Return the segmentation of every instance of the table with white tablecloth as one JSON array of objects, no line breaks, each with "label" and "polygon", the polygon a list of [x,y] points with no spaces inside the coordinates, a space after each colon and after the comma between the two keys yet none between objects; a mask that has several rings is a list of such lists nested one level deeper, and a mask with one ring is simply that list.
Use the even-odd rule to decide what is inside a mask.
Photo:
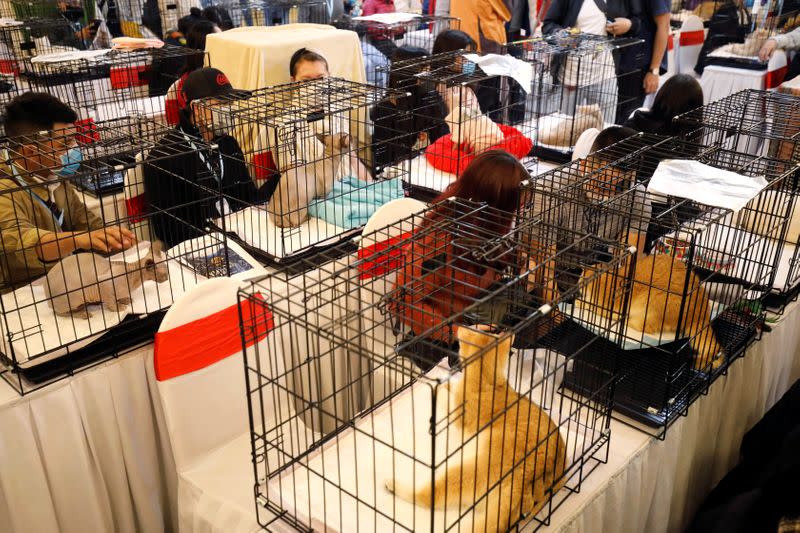
[{"label": "table with white tablecloth", "polygon": [[211,66],[224,72],[235,89],[253,90],[289,82],[289,61],[294,52],[304,47],[319,53],[327,58],[330,75],[358,82],[365,82],[366,76],[359,38],[355,32],[336,29],[331,26],[312,24],[291,24],[282,26],[262,27],[244,27],[209,35],[207,39],[206,48]]},{"label": "table with white tablecloth", "polygon": [[706,66],[700,82],[703,90],[705,105],[743,90],[750,89],[764,90],[766,81],[767,70],[755,70],[735,68],[715,65]]},{"label": "table with white tablecloth", "polygon": [[[148,346],[20,398],[3,381],[0,390],[0,532],[168,531],[174,528],[175,475],[169,446],[159,428],[160,413],[153,383],[145,371],[152,354],[152,346]],[[613,420],[608,462],[598,467],[552,516],[548,531],[631,532],[680,531],[715,484],[736,464],[741,438],[800,376],[800,305],[793,302],[777,324],[721,377],[667,432],[665,440],[656,439]],[[234,442],[219,453],[231,455],[231,467],[222,469],[213,493],[197,493],[194,522],[198,531],[252,531],[257,529],[252,488],[249,441],[246,434],[241,442]]]}]

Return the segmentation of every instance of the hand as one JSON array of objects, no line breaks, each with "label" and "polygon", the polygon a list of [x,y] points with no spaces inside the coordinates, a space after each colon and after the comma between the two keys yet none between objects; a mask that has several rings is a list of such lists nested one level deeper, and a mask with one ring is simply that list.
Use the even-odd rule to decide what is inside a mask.
[{"label": "hand", "polygon": [[646,94],[651,94],[656,92],[658,88],[659,82],[659,77],[651,72],[647,72],[644,78],[643,87]]},{"label": "hand", "polygon": [[759,52],[758,56],[761,61],[766,61],[770,58],[773,53],[777,48],[777,42],[773,39],[768,39],[762,46]]},{"label": "hand", "polygon": [[606,28],[607,32],[614,36],[618,36],[627,33],[630,29],[632,25],[631,21],[627,18],[619,17],[614,20],[614,22],[606,24]]},{"label": "hand", "polygon": [[96,251],[104,253],[116,252],[125,250],[135,245],[137,241],[135,235],[129,230],[120,226],[121,227],[108,227],[75,235],[76,248]]}]

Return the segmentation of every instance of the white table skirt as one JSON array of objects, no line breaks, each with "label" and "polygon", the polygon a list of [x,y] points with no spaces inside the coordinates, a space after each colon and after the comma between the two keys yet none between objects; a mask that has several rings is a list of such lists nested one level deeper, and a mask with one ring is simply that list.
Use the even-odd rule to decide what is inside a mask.
[{"label": "white table skirt", "polygon": [[164,473],[175,471],[168,445],[162,441],[156,420],[161,414],[155,410],[145,365],[152,357],[152,344],[116,359],[20,398],[3,380],[0,384],[0,530],[6,533],[93,532],[157,532],[173,529],[169,487],[175,487],[174,473],[171,478]]},{"label": "white table skirt", "polygon": [[711,103],[746,89],[764,89],[767,70],[754,70],[712,65],[705,68],[700,82],[703,90],[705,104]]},{"label": "white table skirt", "polygon": [[[0,532],[173,531],[174,527],[175,476],[169,448],[158,429],[160,416],[151,395],[155,388],[144,370],[153,350],[149,346],[24,397],[17,397],[3,382],[0,386],[0,513]],[[619,422],[613,421],[609,462],[599,467],[553,516],[549,531],[626,532],[681,531],[711,488],[736,464],[742,435],[758,421],[800,375],[800,304],[792,304],[774,331],[750,348],[745,358],[735,361],[729,372],[690,408],[688,416],[678,420],[668,431],[665,441],[656,440]],[[208,531],[223,517],[219,500],[214,506],[198,506],[210,514],[193,521]],[[225,523],[254,524],[254,507],[249,504],[232,506],[241,516],[224,516]]]}]

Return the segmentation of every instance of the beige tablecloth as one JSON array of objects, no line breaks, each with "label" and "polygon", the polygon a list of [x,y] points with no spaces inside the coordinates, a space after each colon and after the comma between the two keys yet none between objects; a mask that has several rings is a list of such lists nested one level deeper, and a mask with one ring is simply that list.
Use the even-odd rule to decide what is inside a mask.
[{"label": "beige tablecloth", "polygon": [[359,39],[355,32],[335,29],[331,26],[312,24],[290,24],[285,26],[262,27],[243,27],[208,36],[206,46],[211,65],[225,73],[235,88],[251,90],[289,82],[289,61],[294,52],[302,46],[321,53],[328,61],[331,76],[362,82],[366,81],[364,64]]}]

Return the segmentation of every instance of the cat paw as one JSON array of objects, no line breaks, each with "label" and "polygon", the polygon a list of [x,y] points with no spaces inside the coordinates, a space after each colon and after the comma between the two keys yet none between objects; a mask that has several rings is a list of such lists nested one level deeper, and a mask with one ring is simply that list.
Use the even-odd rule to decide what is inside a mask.
[{"label": "cat paw", "polygon": [[387,490],[391,493],[395,493],[395,482],[393,479],[389,479],[384,482],[384,485]]}]

